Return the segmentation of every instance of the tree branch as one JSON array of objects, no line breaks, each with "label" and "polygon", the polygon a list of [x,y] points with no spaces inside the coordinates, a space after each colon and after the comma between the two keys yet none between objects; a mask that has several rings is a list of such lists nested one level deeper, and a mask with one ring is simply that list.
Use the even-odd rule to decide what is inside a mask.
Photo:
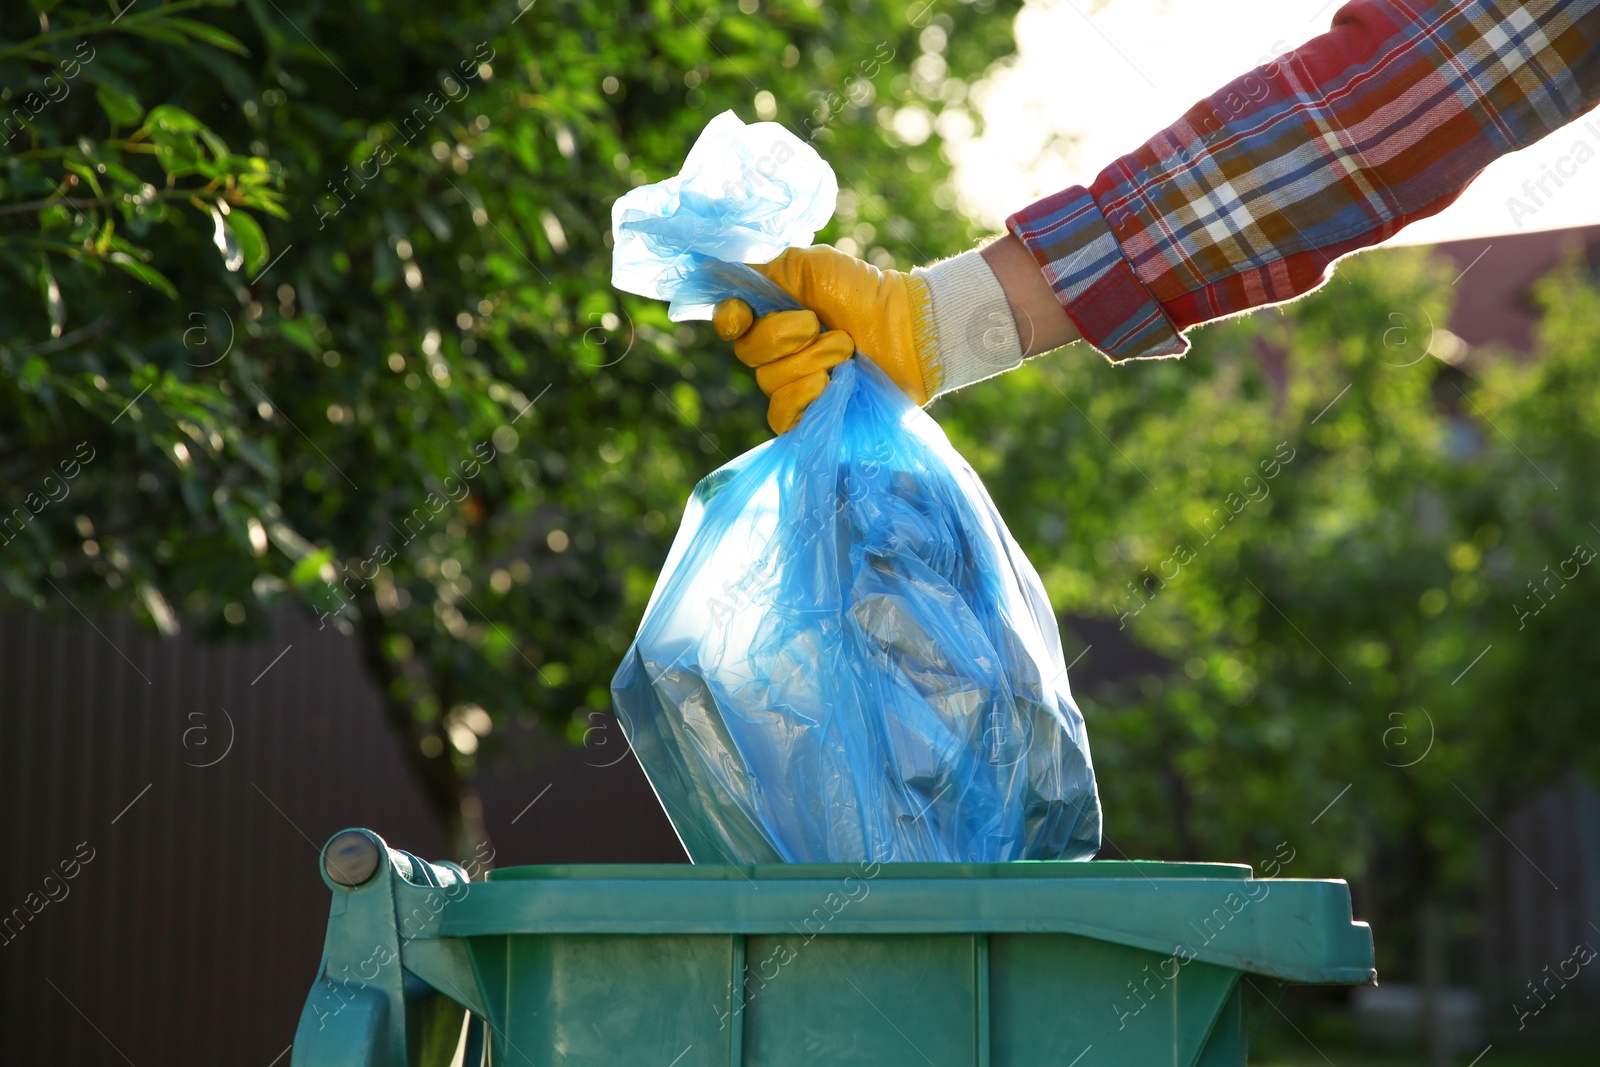
[{"label": "tree branch", "polygon": [[160,20],[182,11],[200,7],[217,6],[216,0],[178,0],[151,11],[130,17],[127,23],[121,26],[116,25],[136,0],[130,0],[123,6],[122,13],[109,20],[70,27],[40,34],[12,48],[0,50],[0,60],[8,59],[28,52],[49,41],[72,38],[81,38],[95,33],[118,32],[132,32],[137,25]]},{"label": "tree branch", "polygon": [[[67,197],[54,197],[31,201],[0,205],[0,216],[28,213],[59,205],[65,205],[77,209],[117,205],[127,194],[121,194],[115,197],[104,196],[83,200]],[[181,200],[187,200],[206,191],[205,190],[175,190],[159,193],[145,202]]]},{"label": "tree branch", "polygon": [[113,320],[110,316],[102,316],[94,322],[49,341],[39,344],[15,349],[17,356],[27,356],[55,352],[69,347],[77,342],[102,333],[110,326]]}]

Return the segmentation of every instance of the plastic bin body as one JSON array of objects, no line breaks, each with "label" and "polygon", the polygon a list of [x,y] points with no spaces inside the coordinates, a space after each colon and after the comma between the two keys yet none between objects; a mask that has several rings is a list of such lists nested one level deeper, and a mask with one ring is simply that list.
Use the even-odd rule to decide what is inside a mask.
[{"label": "plastic bin body", "polygon": [[[1287,984],[1374,982],[1371,931],[1351,921],[1347,886],[1339,881],[1255,880],[1247,867],[1218,864],[1032,862],[988,865],[937,864],[523,867],[495,872],[487,882],[423,888],[395,874],[352,890],[336,886],[334,925],[358,918],[357,897],[388,895],[398,935],[394,976],[414,980],[410,994],[401,982],[392,1011],[409,1019],[424,1002],[447,1030],[451,1017],[429,998],[435,990],[484,1018],[493,1064],[636,1064],[653,1067],[928,1064],[940,1067],[1240,1066]],[[426,1063],[393,1024],[388,1059],[316,1059],[327,1016],[314,1012],[315,988],[296,1043],[294,1063]],[[320,987],[340,968],[326,958]],[[375,971],[369,946],[363,974]]]}]

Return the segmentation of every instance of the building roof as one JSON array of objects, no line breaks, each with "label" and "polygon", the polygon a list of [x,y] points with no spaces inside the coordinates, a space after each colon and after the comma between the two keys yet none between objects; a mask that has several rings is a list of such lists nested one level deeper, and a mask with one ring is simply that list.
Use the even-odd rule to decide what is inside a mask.
[{"label": "building roof", "polygon": [[1524,353],[1533,350],[1533,329],[1539,316],[1531,294],[1532,285],[1572,254],[1582,255],[1590,264],[1600,264],[1600,225],[1495,236],[1442,243],[1434,246],[1435,252],[1452,262],[1461,273],[1456,283],[1458,294],[1449,329],[1472,347],[1498,341]]}]

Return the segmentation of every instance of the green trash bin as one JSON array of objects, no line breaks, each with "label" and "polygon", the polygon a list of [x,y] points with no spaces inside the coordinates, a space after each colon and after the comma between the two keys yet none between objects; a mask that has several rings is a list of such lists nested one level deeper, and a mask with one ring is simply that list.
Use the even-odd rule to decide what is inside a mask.
[{"label": "green trash bin", "polygon": [[446,1067],[458,1054],[466,1064],[794,1067],[817,1064],[952,1067],[1233,1067],[1240,1064],[1289,983],[1363,984],[1376,982],[1370,929],[1351,919],[1348,886],[1337,880],[1254,879],[1247,865],[1137,862],[704,866],[666,865],[537,866],[504,869],[474,883],[454,864],[427,864],[362,829],[337,834],[324,849],[324,877],[334,894],[324,956],[295,1039],[292,1067]]}]

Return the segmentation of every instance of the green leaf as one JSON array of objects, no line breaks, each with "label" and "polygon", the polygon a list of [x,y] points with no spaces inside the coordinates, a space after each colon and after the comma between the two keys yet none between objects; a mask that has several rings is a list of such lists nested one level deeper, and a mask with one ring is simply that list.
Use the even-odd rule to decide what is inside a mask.
[{"label": "green leaf", "polygon": [[239,249],[243,256],[247,271],[253,273],[267,262],[269,247],[264,234],[256,220],[242,211],[236,210],[228,216],[228,223],[236,240]]},{"label": "green leaf", "polygon": [[168,19],[162,18],[158,20],[147,20],[140,23],[130,19],[127,27],[129,32],[148,39],[181,46],[187,45],[190,41],[181,32],[167,25]]},{"label": "green leaf", "polygon": [[248,49],[234,37],[219,28],[189,18],[171,17],[163,20],[165,25],[173,27],[190,36],[221,49],[240,55],[248,55]]},{"label": "green leaf", "polygon": [[214,243],[223,257],[225,265],[230,272],[239,270],[244,261],[236,235],[225,217],[217,207],[213,206],[210,211],[214,224]]},{"label": "green leaf", "polygon": [[42,357],[38,356],[31,356],[24,361],[17,378],[26,389],[36,389],[41,382],[49,375],[49,362]]},{"label": "green leaf", "polygon": [[278,332],[287,340],[306,352],[315,355],[320,353],[321,349],[307,324],[297,319],[284,319],[278,325]]},{"label": "green leaf", "polygon": [[271,477],[276,473],[276,464],[271,454],[257,441],[245,434],[234,434],[230,440],[231,446],[251,467],[264,476]]},{"label": "green leaf", "polygon": [[214,49],[200,48],[192,51],[193,59],[214,77],[234,100],[240,102],[254,99],[258,92],[253,79],[238,62]]},{"label": "green leaf", "polygon": [[176,299],[178,294],[171,282],[160,273],[124,252],[113,252],[107,258],[114,264],[141,281],[161,291],[170,298]]},{"label": "green leaf", "polygon": [[320,570],[332,561],[332,552],[328,549],[318,549],[297,561],[291,570],[290,581],[297,586],[307,586],[321,581]]},{"label": "green leaf", "polygon": [[225,142],[208,128],[202,128],[197,134],[212,151],[214,157],[222,164],[227,165],[231,157],[230,153]]},{"label": "green leaf", "polygon": [[73,160],[69,160],[64,163],[65,169],[75,174],[81,179],[99,196],[103,194],[98,175],[91,167]]},{"label": "green leaf", "polygon": [[135,97],[127,93],[103,83],[96,86],[96,96],[102,107],[114,124],[125,126],[137,125],[144,114],[144,109]]},{"label": "green leaf", "polygon": [[183,109],[171,104],[161,104],[151,109],[146,117],[145,128],[153,132],[157,129],[172,133],[199,132],[205,125],[193,115]]},{"label": "green leaf", "polygon": [[44,294],[52,330],[52,336],[59,336],[66,317],[65,305],[55,276],[46,263],[42,270],[40,278],[41,288]]},{"label": "green leaf", "polygon": [[137,191],[142,184],[138,176],[121,164],[114,158],[108,158],[100,161],[97,165],[105,168],[105,177],[116,183],[119,183],[130,191]]}]

